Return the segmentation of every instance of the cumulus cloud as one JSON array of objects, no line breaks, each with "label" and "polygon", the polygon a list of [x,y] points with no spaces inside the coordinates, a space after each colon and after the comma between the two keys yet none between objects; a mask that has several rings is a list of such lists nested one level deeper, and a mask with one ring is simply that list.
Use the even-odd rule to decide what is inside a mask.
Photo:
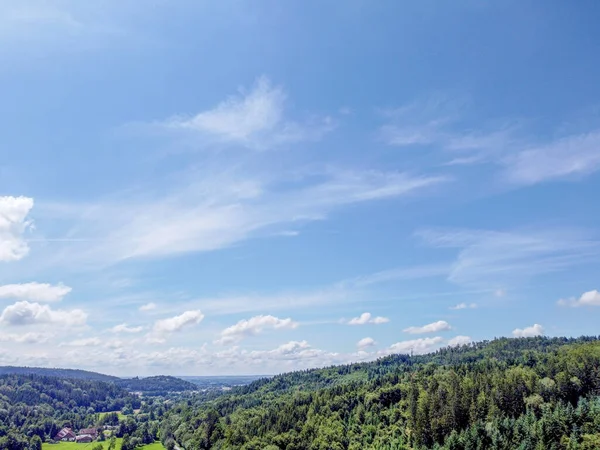
[{"label": "cumulus cloud", "polygon": [[229,98],[210,110],[201,112],[191,117],[174,117],[161,124],[169,128],[194,132],[221,142],[238,144],[255,149],[265,149],[282,144],[310,140],[317,140],[334,128],[334,121],[329,117],[323,117],[303,124],[285,119],[285,109],[286,95],[281,87],[273,86],[269,79],[263,76],[258,79],[251,90]]},{"label": "cumulus cloud", "polygon": [[156,309],[157,305],[155,303],[151,302],[148,303],[143,305],[142,304],[139,308],[139,311],[144,312],[150,311]]},{"label": "cumulus cloud", "polygon": [[448,346],[452,347],[465,345],[471,343],[472,341],[471,337],[459,335],[453,338],[448,341]]},{"label": "cumulus cloud", "polygon": [[179,331],[187,327],[199,324],[204,319],[204,314],[199,310],[189,310],[177,316],[170,318],[159,320],[155,322],[153,329],[154,332],[160,334],[170,333]]},{"label": "cumulus cloud", "polygon": [[521,329],[518,328],[512,331],[513,336],[518,337],[532,337],[542,335],[544,334],[544,328],[539,324],[534,324],[534,325]]},{"label": "cumulus cloud", "polygon": [[30,332],[23,334],[0,334],[0,342],[10,342],[30,344],[38,344],[47,342],[51,336],[47,334]]},{"label": "cumulus cloud", "polygon": [[85,324],[87,319],[87,314],[83,311],[79,309],[67,310],[53,310],[50,306],[37,303],[31,303],[27,301],[21,301],[6,307],[0,316],[0,323],[14,326],[44,324],[55,324],[63,326],[80,326]]},{"label": "cumulus cloud", "polygon": [[122,323],[111,328],[110,331],[117,334],[120,333],[138,333],[142,331],[143,331],[144,327],[142,326],[133,327],[129,327],[126,323]]},{"label": "cumulus cloud", "polygon": [[280,346],[272,350],[262,350],[249,352],[246,354],[242,352],[242,355],[247,356],[247,360],[259,365],[267,361],[286,361],[295,364],[307,364],[311,366],[320,366],[337,360],[340,355],[322,350],[314,348],[305,340],[301,341],[291,341]]},{"label": "cumulus cloud", "polygon": [[586,306],[600,306],[600,293],[597,289],[583,293],[577,300],[576,298],[566,299],[561,299],[557,301],[558,305],[563,306],[579,307]]},{"label": "cumulus cloud", "polygon": [[0,285],[0,299],[8,299],[30,300],[36,302],[57,302],[63,299],[64,296],[71,292],[71,288],[62,284],[52,285],[45,283],[29,282],[31,283]]},{"label": "cumulus cloud", "polygon": [[33,199],[25,197],[0,196],[0,261],[14,261],[19,260],[26,256],[29,252],[29,247],[24,239],[24,235],[27,229],[32,226],[32,222],[27,218],[33,206]]},{"label": "cumulus cloud", "polygon": [[468,304],[463,302],[449,308],[449,309],[454,310],[470,309],[474,309],[477,308],[477,304],[475,303],[470,303]]},{"label": "cumulus cloud", "polygon": [[434,322],[423,326],[417,327],[413,326],[405,329],[403,331],[410,334],[418,334],[433,333],[441,331],[446,331],[451,329],[450,325],[445,321],[441,320],[436,322]]},{"label": "cumulus cloud", "polygon": [[424,354],[430,352],[444,342],[443,337],[433,337],[429,338],[422,338],[398,342],[392,345],[387,349],[380,352],[382,354],[390,354],[397,353],[406,354],[410,353],[419,354]]},{"label": "cumulus cloud", "polygon": [[389,323],[389,318],[384,317],[380,316],[374,317],[368,312],[364,312],[358,317],[353,318],[348,321],[348,325],[354,325],[377,324]]},{"label": "cumulus cloud", "polygon": [[293,321],[291,318],[282,319],[269,315],[259,315],[246,320],[241,320],[236,324],[225,329],[221,333],[221,338],[215,342],[222,344],[228,344],[239,341],[249,336],[252,336],[260,333],[265,329],[292,329],[297,327],[298,323]]},{"label": "cumulus cloud", "polygon": [[357,346],[360,350],[364,350],[365,349],[376,345],[376,341],[373,338],[369,337],[365,337],[357,342]]},{"label": "cumulus cloud", "polygon": [[68,342],[64,342],[59,345],[61,346],[85,347],[90,347],[101,346],[104,341],[97,337],[89,337],[91,338],[86,338],[73,340]]}]

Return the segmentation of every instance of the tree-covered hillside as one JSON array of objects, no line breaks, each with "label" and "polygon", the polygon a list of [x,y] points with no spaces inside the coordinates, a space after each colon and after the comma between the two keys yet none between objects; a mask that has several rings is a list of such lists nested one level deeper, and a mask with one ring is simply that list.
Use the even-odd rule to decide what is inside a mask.
[{"label": "tree-covered hillside", "polygon": [[76,369],[49,368],[31,367],[6,366],[0,366],[0,375],[12,374],[25,375],[32,375],[49,376],[62,378],[77,379],[101,381],[106,381],[106,382],[119,380],[119,378],[114,376],[88,371]]},{"label": "tree-covered hillside", "polygon": [[9,449],[14,450],[37,447],[31,442],[42,442],[53,438],[62,427],[67,426],[77,429],[93,426],[98,412],[119,410],[125,407],[137,408],[141,406],[139,398],[131,395],[114,384],[97,381],[74,379],[67,379],[35,375],[21,375],[13,374],[0,376],[0,449]]},{"label": "tree-covered hillside", "polygon": [[170,376],[153,376],[144,378],[119,379],[116,384],[130,392],[141,392],[147,395],[165,395],[169,393],[176,392],[194,391],[199,389],[197,385],[188,381],[178,378]]},{"label": "tree-covered hillside", "polygon": [[162,423],[162,439],[173,438],[186,449],[302,450],[307,449],[387,449],[474,449],[600,449],[600,343],[597,338],[529,338],[525,339],[500,339],[457,348],[446,348],[432,354],[420,356],[395,355],[373,362],[291,373],[257,381],[208,403],[182,405],[171,410]]}]

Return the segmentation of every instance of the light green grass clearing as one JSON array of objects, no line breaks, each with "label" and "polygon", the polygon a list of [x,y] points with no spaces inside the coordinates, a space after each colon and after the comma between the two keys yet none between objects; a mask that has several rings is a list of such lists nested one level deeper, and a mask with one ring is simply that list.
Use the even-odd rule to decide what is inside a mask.
[{"label": "light green grass clearing", "polygon": [[[56,444],[43,443],[42,450],[91,450],[95,446],[100,443],[103,445],[104,450],[108,450],[109,440],[102,442],[83,443],[67,442],[60,442]],[[146,445],[138,448],[140,450],[164,450],[163,445],[159,442],[154,442],[156,443]],[[120,450],[121,446],[122,438],[117,438],[116,450]]]},{"label": "light green grass clearing", "polygon": [[[117,415],[119,422],[121,422],[125,420],[128,416],[124,415],[121,411],[112,411],[118,414]],[[107,414],[111,413],[109,412],[99,412],[101,413],[97,413],[100,419]]]}]

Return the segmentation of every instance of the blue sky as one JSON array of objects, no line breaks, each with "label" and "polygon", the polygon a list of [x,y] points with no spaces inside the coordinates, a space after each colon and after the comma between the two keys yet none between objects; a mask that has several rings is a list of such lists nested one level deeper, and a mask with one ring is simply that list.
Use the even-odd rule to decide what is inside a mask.
[{"label": "blue sky", "polygon": [[598,199],[600,185],[600,68],[596,55],[600,34],[595,20],[600,7],[596,2],[520,1],[324,1],[99,1],[95,2],[14,0],[0,5],[0,156],[0,364],[78,367],[122,375],[167,373],[183,375],[268,373],[376,358],[394,352],[427,352],[445,346],[502,336],[598,334],[600,248]]}]

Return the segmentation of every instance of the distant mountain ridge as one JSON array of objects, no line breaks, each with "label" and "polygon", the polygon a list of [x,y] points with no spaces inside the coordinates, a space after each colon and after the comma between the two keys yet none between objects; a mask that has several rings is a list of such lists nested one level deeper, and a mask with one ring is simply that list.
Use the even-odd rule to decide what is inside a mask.
[{"label": "distant mountain ridge", "polygon": [[171,376],[158,376],[127,378],[122,378],[91,371],[76,369],[50,368],[10,366],[0,366],[0,375],[33,375],[82,380],[110,382],[130,392],[139,392],[158,395],[174,392],[194,391],[198,389],[197,385],[189,381],[179,378]]},{"label": "distant mountain ridge", "polygon": [[181,392],[198,390],[198,386],[195,384],[179,378],[171,376],[152,376],[150,377],[142,378],[134,377],[136,378],[120,379],[116,380],[115,383],[124,389],[130,392],[143,392],[148,394],[161,395],[171,392]]},{"label": "distant mountain ridge", "polygon": [[77,369],[49,368],[18,366],[0,366],[0,375],[16,374],[19,375],[32,375],[51,376],[61,378],[66,378],[98,381],[111,382],[116,382],[122,379],[118,377],[95,372]]}]

